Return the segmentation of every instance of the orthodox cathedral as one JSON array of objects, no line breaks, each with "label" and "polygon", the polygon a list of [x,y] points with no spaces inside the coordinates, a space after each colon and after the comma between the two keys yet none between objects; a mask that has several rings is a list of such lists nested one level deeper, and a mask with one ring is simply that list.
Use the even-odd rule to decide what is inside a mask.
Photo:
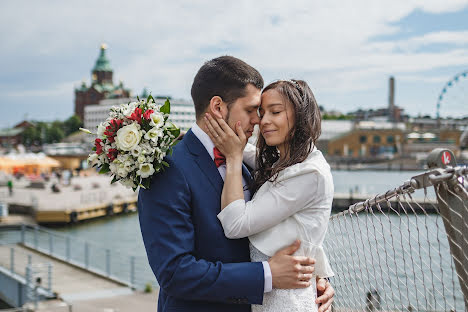
[{"label": "orthodox cathedral", "polygon": [[98,104],[101,100],[108,99],[114,99],[127,98],[131,97],[131,90],[124,87],[121,81],[118,85],[114,85],[113,80],[113,72],[109,60],[106,55],[107,46],[102,43],[100,50],[100,54],[92,70],[92,75],[91,84],[88,86],[84,80],[80,87],[75,89],[75,115],[79,116],[81,120],[84,120],[84,108],[85,106]]}]

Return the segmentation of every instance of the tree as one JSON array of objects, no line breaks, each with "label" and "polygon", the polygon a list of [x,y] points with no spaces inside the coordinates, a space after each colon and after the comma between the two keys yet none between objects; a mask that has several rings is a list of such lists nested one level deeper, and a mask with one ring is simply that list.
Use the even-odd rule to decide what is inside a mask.
[{"label": "tree", "polygon": [[79,130],[79,128],[83,126],[83,123],[79,117],[80,116],[74,115],[73,115],[63,122],[63,128],[65,135],[66,136],[67,136]]}]

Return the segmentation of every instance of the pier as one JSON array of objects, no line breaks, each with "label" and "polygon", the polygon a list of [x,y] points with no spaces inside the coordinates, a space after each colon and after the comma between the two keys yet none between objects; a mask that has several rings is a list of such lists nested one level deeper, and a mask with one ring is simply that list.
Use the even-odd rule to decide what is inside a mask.
[{"label": "pier", "polygon": [[73,223],[102,217],[135,212],[136,206],[137,194],[118,183],[110,185],[110,178],[107,176],[92,176],[90,177],[74,177],[68,185],[60,184],[55,181],[41,182],[43,181],[33,182],[22,180],[14,182],[15,187],[11,196],[4,190],[2,194],[2,200],[8,204],[10,213],[29,215],[33,217],[38,224],[56,224]]},{"label": "pier", "polygon": [[[109,250],[104,246],[95,246],[90,242],[84,242],[85,249],[81,252],[75,249],[79,244],[76,239],[72,239],[39,227],[22,226],[17,228],[13,226],[0,228],[0,232],[4,238],[0,247],[0,298],[12,306],[17,307],[30,306],[39,311],[62,307],[64,311],[150,311],[156,309],[157,301],[157,292],[142,293],[142,284],[137,282],[137,278],[144,281],[141,270],[142,260],[132,256]],[[118,265],[115,261],[124,261],[126,255],[128,262]],[[61,239],[68,241],[69,245],[61,246]]]}]

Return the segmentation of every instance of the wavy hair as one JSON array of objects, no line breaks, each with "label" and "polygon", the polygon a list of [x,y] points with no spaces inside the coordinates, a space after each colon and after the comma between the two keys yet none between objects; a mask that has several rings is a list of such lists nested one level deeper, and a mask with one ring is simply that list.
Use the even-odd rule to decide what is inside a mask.
[{"label": "wavy hair", "polygon": [[302,80],[280,80],[270,84],[262,91],[263,93],[269,90],[276,90],[283,98],[285,102],[289,102],[293,107],[295,122],[287,137],[286,152],[289,157],[281,159],[276,146],[268,146],[261,134],[257,142],[256,169],[253,174],[254,178],[252,186],[252,190],[254,193],[267,181],[275,182],[280,171],[295,164],[302,162],[308,157],[321,133],[321,113],[312,91],[306,82]]}]

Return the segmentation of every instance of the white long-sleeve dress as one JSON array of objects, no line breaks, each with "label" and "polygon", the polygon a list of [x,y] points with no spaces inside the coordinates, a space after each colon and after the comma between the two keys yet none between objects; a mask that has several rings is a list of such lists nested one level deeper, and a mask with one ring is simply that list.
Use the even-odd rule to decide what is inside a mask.
[{"label": "white long-sleeve dress", "polygon": [[[314,276],[321,277],[330,277],[334,275],[322,246],[327,229],[331,210],[334,188],[330,167],[320,151],[314,148],[305,161],[282,170],[279,174],[276,182],[267,182],[261,186],[250,201],[238,200],[231,203],[218,214],[218,218],[221,222],[226,236],[233,239],[249,236],[251,261],[266,261],[277,251],[289,245],[297,239],[301,240],[301,245],[295,255],[308,256],[316,259]],[[290,312],[317,311],[315,277],[311,286],[305,289],[287,290],[275,289],[264,295],[263,305],[252,305],[252,312]],[[253,168],[255,157],[255,146],[248,144],[244,152],[244,161]]]}]

